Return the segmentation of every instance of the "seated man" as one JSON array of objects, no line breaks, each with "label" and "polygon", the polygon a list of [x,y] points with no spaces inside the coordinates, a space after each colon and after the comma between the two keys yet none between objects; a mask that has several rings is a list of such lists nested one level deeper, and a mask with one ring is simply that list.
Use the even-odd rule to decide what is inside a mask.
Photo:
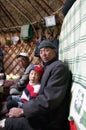
[{"label": "seated man", "polygon": [[10,86],[10,94],[20,94],[20,91],[22,91],[28,82],[28,75],[29,69],[30,65],[29,67],[30,63],[29,58],[27,53],[21,53],[17,55],[16,58],[18,59],[18,63],[20,67],[24,70],[23,74],[21,75],[19,79],[14,82],[13,85]]},{"label": "seated man", "polygon": [[24,71],[20,77],[19,79],[10,81],[8,80],[5,81],[4,84],[5,87],[10,87],[10,94],[20,94],[20,91],[22,91],[24,87],[28,82],[28,76],[30,61],[27,53],[21,53],[17,55],[16,58],[18,59],[18,63],[22,70],[24,70]]}]

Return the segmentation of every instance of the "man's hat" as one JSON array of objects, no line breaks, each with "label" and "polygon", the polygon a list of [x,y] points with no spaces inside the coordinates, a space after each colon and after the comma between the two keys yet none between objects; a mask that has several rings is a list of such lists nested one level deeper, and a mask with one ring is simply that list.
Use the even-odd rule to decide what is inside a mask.
[{"label": "man's hat", "polygon": [[22,56],[23,57],[27,57],[28,59],[28,56],[29,58],[28,53],[22,52],[20,53],[16,56],[17,58]]},{"label": "man's hat", "polygon": [[43,40],[38,47],[39,51],[41,48],[47,48],[56,49],[55,45],[50,41],[48,40]]}]

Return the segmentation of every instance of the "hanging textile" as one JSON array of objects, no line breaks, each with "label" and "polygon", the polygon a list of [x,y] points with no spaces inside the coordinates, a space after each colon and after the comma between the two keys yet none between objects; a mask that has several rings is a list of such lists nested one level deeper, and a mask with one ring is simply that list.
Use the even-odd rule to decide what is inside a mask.
[{"label": "hanging textile", "polygon": [[20,34],[21,38],[25,41],[28,41],[31,37],[32,39],[33,32],[32,34],[33,29],[32,31],[32,26],[29,24],[21,26],[21,30]]}]

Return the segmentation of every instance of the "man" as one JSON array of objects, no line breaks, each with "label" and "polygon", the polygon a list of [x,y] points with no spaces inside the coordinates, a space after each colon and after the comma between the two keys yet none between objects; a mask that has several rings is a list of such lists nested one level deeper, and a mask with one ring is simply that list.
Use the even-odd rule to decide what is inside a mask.
[{"label": "man", "polygon": [[41,80],[41,86],[39,94],[36,98],[31,100],[28,102],[24,103],[23,108],[14,108],[10,109],[9,113],[9,117],[11,118],[7,118],[3,124],[5,130],[69,130],[68,116],[69,112],[70,93],[70,72],[65,64],[60,61],[57,60],[56,53],[56,49],[54,45],[49,41],[46,40],[42,41],[39,47],[41,61],[42,59],[44,66],[44,73]]},{"label": "man", "polygon": [[[28,82],[28,75],[29,69],[30,65],[29,67],[30,63],[29,58],[27,53],[23,52],[21,52],[21,53],[16,56],[16,57],[18,61],[18,63],[20,67],[23,71],[22,75],[18,78],[20,79],[14,80],[5,80],[4,83],[4,88],[9,88],[10,90],[10,94],[21,94],[21,92],[24,88]],[[7,98],[8,94],[8,90],[7,89],[7,94],[5,94]],[[3,112],[1,113],[4,113],[3,109],[4,107],[2,109]]]},{"label": "man", "polygon": [[27,53],[23,52],[21,52],[21,53],[16,56],[16,57],[18,61],[18,63],[20,67],[23,71],[23,73],[18,80],[17,79],[11,87],[10,85],[10,94],[20,94],[21,92],[24,88],[28,82],[28,77],[29,69],[30,65],[29,67],[30,63],[29,58]]}]

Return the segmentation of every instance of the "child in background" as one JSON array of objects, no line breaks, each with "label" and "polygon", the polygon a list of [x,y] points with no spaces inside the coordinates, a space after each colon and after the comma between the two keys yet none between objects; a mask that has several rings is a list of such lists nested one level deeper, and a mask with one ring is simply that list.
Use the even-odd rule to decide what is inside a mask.
[{"label": "child in background", "polygon": [[32,99],[33,98],[34,98],[38,95],[40,88],[40,81],[43,74],[43,69],[42,65],[32,65],[29,72],[29,82],[26,87],[23,91],[21,96],[15,95],[9,96],[7,100],[7,107],[8,111],[13,107],[18,107],[20,108],[24,105],[22,104]]}]

